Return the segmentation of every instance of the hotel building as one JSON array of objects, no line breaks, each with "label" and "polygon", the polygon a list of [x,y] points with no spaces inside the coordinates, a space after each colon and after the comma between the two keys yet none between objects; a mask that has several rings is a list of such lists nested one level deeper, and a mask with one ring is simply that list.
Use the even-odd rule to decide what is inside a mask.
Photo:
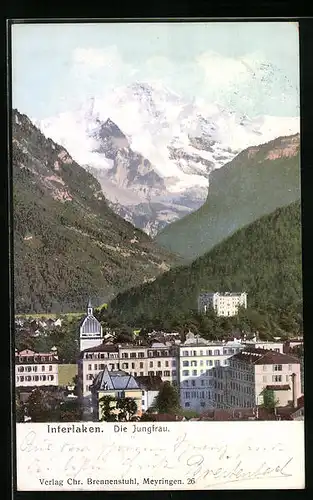
[{"label": "hotel building", "polygon": [[233,316],[237,314],[239,307],[247,308],[247,295],[245,292],[239,293],[233,293],[227,292],[223,293],[217,292],[203,292],[199,294],[198,303],[198,311],[201,313],[206,313],[212,308],[218,316]]}]

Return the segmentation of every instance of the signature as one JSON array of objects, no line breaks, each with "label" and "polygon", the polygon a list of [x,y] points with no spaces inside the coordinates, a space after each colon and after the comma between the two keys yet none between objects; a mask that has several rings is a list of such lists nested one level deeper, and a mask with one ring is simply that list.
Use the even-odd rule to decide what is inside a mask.
[{"label": "signature", "polygon": [[173,444],[163,447],[143,445],[127,441],[124,445],[119,445],[110,440],[107,444],[99,444],[83,446],[75,443],[75,439],[67,438],[60,443],[60,439],[49,440],[36,435],[36,431],[30,430],[19,443],[19,459],[22,464],[23,460],[28,473],[40,477],[48,471],[55,474],[56,469],[61,470],[66,477],[77,478],[95,473],[101,477],[110,470],[121,478],[138,475],[150,475],[155,477],[169,469],[172,477],[174,473],[178,473],[181,478],[193,478],[193,484],[199,484],[203,488],[230,483],[273,478],[284,479],[293,475],[292,466],[294,462],[293,456],[286,451],[281,443],[274,443],[267,446],[260,446],[251,439],[233,445],[222,441],[201,445],[194,444],[188,437],[187,433],[183,433],[177,437]]}]

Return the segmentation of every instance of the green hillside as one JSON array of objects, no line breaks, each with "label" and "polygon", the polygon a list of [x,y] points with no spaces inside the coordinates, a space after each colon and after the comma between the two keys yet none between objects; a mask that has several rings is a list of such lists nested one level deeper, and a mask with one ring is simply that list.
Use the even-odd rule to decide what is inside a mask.
[{"label": "green hillside", "polygon": [[255,309],[284,308],[291,304],[302,304],[302,282],[301,217],[300,201],[298,201],[286,207],[280,208],[240,230],[189,265],[172,269],[151,283],[134,288],[118,295],[109,305],[109,309],[131,324],[141,324],[141,318],[166,318],[180,315],[197,308],[197,298],[200,291],[246,291],[248,295],[248,306]]},{"label": "green hillside", "polygon": [[263,145],[249,148],[241,153],[228,164],[221,168],[212,172],[207,200],[200,209],[165,227],[155,238],[158,243],[168,249],[180,255],[187,261],[193,260],[209,250],[239,229],[282,206],[286,206],[300,198],[300,170],[299,147],[299,135],[282,137]]},{"label": "green hillside", "polygon": [[77,311],[84,310],[88,297],[92,298],[94,305],[105,303],[118,292],[152,279],[169,268],[176,258],[168,252],[159,248],[148,236],[114,213],[108,206],[97,180],[71,158],[67,151],[43,135],[26,116],[13,111],[13,151],[12,155],[13,179],[14,270],[15,313],[45,313]]}]

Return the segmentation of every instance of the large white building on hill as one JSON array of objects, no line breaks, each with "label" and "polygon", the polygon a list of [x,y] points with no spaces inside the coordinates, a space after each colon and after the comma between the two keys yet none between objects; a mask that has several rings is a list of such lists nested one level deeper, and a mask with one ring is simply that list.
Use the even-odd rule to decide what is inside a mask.
[{"label": "large white building on hill", "polygon": [[201,292],[198,298],[198,311],[201,313],[205,313],[212,309],[216,312],[217,316],[234,316],[238,313],[238,309],[241,307],[247,308],[247,295],[245,292],[235,293],[227,292],[223,293],[217,292]]}]

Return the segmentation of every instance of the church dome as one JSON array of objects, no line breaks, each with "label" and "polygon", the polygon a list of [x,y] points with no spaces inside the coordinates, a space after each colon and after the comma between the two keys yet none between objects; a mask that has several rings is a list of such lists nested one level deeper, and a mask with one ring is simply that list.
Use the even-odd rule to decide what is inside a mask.
[{"label": "church dome", "polygon": [[84,320],[81,326],[81,334],[88,333],[101,333],[102,329],[101,325],[97,319],[93,316],[92,315],[88,315]]}]

